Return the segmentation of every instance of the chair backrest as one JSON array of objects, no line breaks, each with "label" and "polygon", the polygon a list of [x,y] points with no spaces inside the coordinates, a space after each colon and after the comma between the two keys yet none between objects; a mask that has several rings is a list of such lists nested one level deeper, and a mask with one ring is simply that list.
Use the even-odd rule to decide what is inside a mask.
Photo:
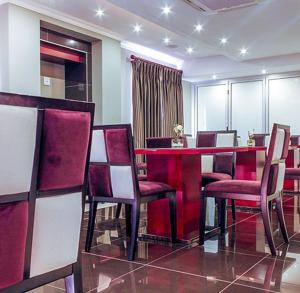
[{"label": "chair backrest", "polygon": [[291,144],[292,146],[296,146],[300,145],[300,135],[291,135],[290,142],[291,140]]},{"label": "chair backrest", "polygon": [[[146,147],[149,148],[170,148],[172,147],[172,143],[173,137],[149,137],[151,138],[146,138]],[[183,136],[183,147],[188,147],[187,140],[186,136]]]},{"label": "chair backrest", "polygon": [[270,139],[270,142],[267,154],[267,156],[263,172],[261,187],[261,192],[263,196],[267,196],[282,191],[284,182],[285,168],[285,161],[287,157],[288,153],[289,144],[290,138],[290,127],[284,125],[274,124],[273,127]]},{"label": "chair backrest", "polygon": [[72,275],[74,264],[78,264],[78,258],[79,240],[83,207],[82,198],[86,191],[87,173],[87,165],[89,157],[90,141],[95,104],[28,96],[0,93],[0,138],[0,251],[0,289],[7,288],[13,292],[22,292],[42,285],[47,282],[55,280],[66,276],[68,271]]},{"label": "chair backrest", "polygon": [[253,134],[253,138],[255,143],[255,146],[268,146],[269,138],[268,140],[269,134],[259,134],[255,133],[257,134]]},{"label": "chair backrest", "polygon": [[[224,131],[198,131],[196,141],[198,147],[232,147],[237,145],[237,130],[232,130]],[[202,173],[209,172],[214,172],[225,173],[230,175],[234,175],[235,155],[234,153],[230,153],[226,154],[208,155],[201,157],[202,163]]]},{"label": "chair backrest", "polygon": [[118,125],[94,126],[93,133],[92,144],[89,171],[89,187],[91,196],[103,197],[107,198],[107,201],[115,202],[120,201],[126,202],[135,200],[139,195],[138,183],[135,165],[135,157],[134,153],[132,132],[130,123],[123,125]]}]

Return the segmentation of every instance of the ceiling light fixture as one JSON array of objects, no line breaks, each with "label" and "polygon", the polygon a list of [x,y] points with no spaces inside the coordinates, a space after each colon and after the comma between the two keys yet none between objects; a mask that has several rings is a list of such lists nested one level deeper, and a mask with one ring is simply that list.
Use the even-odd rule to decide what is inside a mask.
[{"label": "ceiling light fixture", "polygon": [[163,40],[164,44],[168,45],[170,42],[170,38],[169,37],[165,37]]},{"label": "ceiling light fixture", "polygon": [[244,46],[241,50],[240,48],[240,54],[243,55],[247,54],[248,51],[247,50]]},{"label": "ceiling light fixture", "polygon": [[99,8],[96,12],[97,15],[100,19],[104,14],[104,10]]},{"label": "ceiling light fixture", "polygon": [[141,32],[142,29],[141,25],[137,24],[135,25],[134,26],[134,32],[138,33]]},{"label": "ceiling light fixture", "polygon": [[262,69],[261,73],[264,74],[268,73],[267,72],[267,70],[266,69]]},{"label": "ceiling light fixture", "polygon": [[195,29],[198,33],[199,32],[203,30],[203,25],[199,24],[195,25]]},{"label": "ceiling light fixture", "polygon": [[190,54],[192,54],[194,50],[192,47],[188,47],[187,49],[187,53]]},{"label": "ceiling light fixture", "polygon": [[167,5],[165,5],[162,9],[162,14],[166,15],[167,16],[172,12],[171,7]]},{"label": "ceiling light fixture", "polygon": [[214,74],[212,75],[212,79],[215,79],[213,80],[217,79],[217,75],[215,74]]},{"label": "ceiling light fixture", "polygon": [[227,44],[228,40],[227,38],[223,37],[222,39],[221,37],[220,43],[223,45]]}]

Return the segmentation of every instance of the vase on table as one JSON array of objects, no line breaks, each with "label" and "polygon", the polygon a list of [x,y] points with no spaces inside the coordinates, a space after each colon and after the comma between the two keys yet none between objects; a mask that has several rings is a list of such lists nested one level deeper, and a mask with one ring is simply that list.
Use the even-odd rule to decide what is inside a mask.
[{"label": "vase on table", "polygon": [[171,144],[172,148],[183,148],[184,144],[183,131],[183,126],[179,124],[176,124],[173,129],[174,131],[175,136],[174,137],[172,140]]}]

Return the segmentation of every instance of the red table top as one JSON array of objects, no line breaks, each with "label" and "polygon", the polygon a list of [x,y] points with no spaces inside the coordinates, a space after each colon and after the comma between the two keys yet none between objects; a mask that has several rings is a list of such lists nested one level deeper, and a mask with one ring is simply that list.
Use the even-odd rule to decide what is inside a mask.
[{"label": "red table top", "polygon": [[149,155],[187,155],[208,154],[218,153],[235,152],[240,152],[257,151],[266,150],[266,147],[252,147],[244,146],[246,147],[240,146],[242,147],[213,147],[191,148],[167,148],[145,149],[137,149],[135,150],[135,154]]}]

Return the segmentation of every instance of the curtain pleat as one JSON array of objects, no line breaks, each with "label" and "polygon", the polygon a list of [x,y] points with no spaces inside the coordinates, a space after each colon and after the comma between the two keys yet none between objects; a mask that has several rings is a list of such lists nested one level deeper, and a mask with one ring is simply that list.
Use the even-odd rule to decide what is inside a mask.
[{"label": "curtain pleat", "polygon": [[183,125],[183,105],[182,82],[182,71],[177,70],[165,67],[159,64],[151,63],[141,59],[135,58],[132,62],[132,90],[133,112],[133,130],[136,148],[145,148],[146,137],[151,137],[172,136],[174,124],[179,124]]}]

